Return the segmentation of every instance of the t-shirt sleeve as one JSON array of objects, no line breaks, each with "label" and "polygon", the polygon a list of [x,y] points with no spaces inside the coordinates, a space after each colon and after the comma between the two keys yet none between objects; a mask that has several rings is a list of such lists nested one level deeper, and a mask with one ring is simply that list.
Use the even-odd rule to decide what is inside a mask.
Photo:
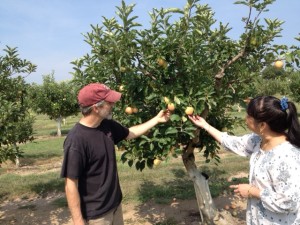
[{"label": "t-shirt sleeve", "polygon": [[77,179],[79,178],[84,170],[85,166],[85,158],[83,154],[79,151],[78,150],[79,147],[77,143],[78,142],[73,139],[71,140],[67,138],[64,143],[64,156],[61,173],[61,177],[64,178],[69,177],[67,178]]},{"label": "t-shirt sleeve", "polygon": [[112,134],[113,134],[114,142],[114,144],[116,144],[123,140],[127,137],[129,133],[129,129],[125,127],[119,123],[113,120],[110,121],[110,122]]}]

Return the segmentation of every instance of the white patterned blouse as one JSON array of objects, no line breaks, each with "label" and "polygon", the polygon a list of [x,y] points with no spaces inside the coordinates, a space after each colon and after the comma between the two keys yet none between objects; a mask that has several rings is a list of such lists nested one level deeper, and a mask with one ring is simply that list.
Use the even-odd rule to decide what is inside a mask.
[{"label": "white patterned blouse", "polygon": [[222,133],[221,144],[226,150],[230,150],[239,155],[243,156],[250,157],[249,183],[255,186],[261,190],[260,199],[254,198],[248,199],[247,210],[247,225],[300,225],[300,149],[294,146],[287,141],[275,147],[269,151],[265,151],[260,148],[261,138],[255,134],[248,134],[240,137],[228,135],[226,132]]}]

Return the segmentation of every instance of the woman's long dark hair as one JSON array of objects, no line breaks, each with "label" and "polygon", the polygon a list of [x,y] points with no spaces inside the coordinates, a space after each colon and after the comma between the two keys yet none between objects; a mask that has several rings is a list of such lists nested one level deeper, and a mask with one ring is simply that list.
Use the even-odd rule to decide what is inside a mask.
[{"label": "woman's long dark hair", "polygon": [[271,96],[258,96],[250,101],[247,108],[247,114],[252,117],[259,122],[266,122],[272,131],[279,133],[283,133],[286,134],[288,141],[292,144],[300,148],[300,126],[298,118],[297,111],[295,104],[287,100],[287,109],[283,109],[281,105],[281,100],[275,97]]}]

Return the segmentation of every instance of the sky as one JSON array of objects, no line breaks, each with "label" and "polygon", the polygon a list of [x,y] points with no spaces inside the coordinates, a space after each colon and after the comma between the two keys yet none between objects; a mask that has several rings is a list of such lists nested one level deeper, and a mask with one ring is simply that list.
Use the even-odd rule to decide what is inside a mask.
[{"label": "sky", "polygon": [[[19,57],[30,61],[37,66],[37,70],[25,78],[28,83],[33,83],[41,84],[43,80],[43,75],[54,73],[55,80],[60,81],[73,79],[71,73],[73,70],[70,62],[90,52],[90,47],[84,40],[84,35],[91,31],[91,25],[101,24],[103,21],[103,17],[109,18],[116,17],[116,6],[121,6],[121,0],[50,0],[0,0],[0,55],[5,55],[4,49],[8,46],[11,47],[17,47],[18,51]],[[300,35],[300,0],[276,0],[269,8],[269,12],[263,14],[263,17],[285,21],[282,27],[283,28],[282,37],[276,40],[276,43],[290,45],[300,45],[294,38]],[[199,4],[208,4],[215,13],[215,19],[219,22],[228,23],[232,29],[229,34],[232,38],[237,39],[243,31],[243,25],[241,18],[247,16],[247,7],[234,4],[235,0],[200,0]],[[176,7],[182,9],[186,3],[186,0],[125,0],[126,4],[136,4],[132,16],[138,16],[137,22],[147,27],[150,21],[149,13],[154,8],[170,8]]]}]

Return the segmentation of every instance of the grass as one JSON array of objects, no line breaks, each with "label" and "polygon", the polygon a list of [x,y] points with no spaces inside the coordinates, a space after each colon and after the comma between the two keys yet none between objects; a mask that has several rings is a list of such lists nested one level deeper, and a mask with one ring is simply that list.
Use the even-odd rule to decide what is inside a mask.
[{"label": "grass", "polygon": [[[34,136],[38,137],[41,136],[56,136],[57,130],[57,124],[55,120],[50,120],[48,116],[44,115],[35,115],[35,122],[33,127],[34,131]],[[67,118],[65,124],[62,124],[62,134],[66,134],[73,125],[79,120],[80,116],[78,115],[76,116],[71,116]]]},{"label": "grass", "polygon": [[[36,196],[43,197],[50,193],[64,192],[64,180],[59,177],[60,170],[63,154],[63,142],[65,137],[55,137],[56,127],[55,121],[51,121],[45,116],[41,115],[37,115],[34,127],[37,139],[33,142],[19,146],[24,153],[24,157],[20,159],[21,164],[21,168],[15,168],[13,164],[8,162],[2,165],[0,169],[0,201],[18,198],[26,199]],[[124,203],[132,202],[137,203],[143,203],[151,200],[157,203],[169,203],[173,198],[180,199],[194,199],[195,195],[193,183],[188,176],[180,158],[174,158],[167,162],[164,162],[152,169],[146,168],[143,172],[137,171],[134,167],[130,168],[127,164],[123,164],[118,160],[118,170],[124,198]],[[248,172],[248,159],[243,158],[233,154],[221,154],[222,161],[220,165],[216,166],[212,163],[206,164],[200,153],[194,152],[197,156],[196,161],[198,168],[206,173],[210,176],[209,183],[212,196],[215,197],[228,190],[229,182],[226,177],[241,172]],[[67,118],[67,123],[62,127],[66,132],[77,122],[79,117]],[[66,202],[63,197],[52,203],[62,207],[66,206]],[[119,160],[122,152],[117,152],[117,157]],[[245,129],[238,132],[245,132]]]}]

